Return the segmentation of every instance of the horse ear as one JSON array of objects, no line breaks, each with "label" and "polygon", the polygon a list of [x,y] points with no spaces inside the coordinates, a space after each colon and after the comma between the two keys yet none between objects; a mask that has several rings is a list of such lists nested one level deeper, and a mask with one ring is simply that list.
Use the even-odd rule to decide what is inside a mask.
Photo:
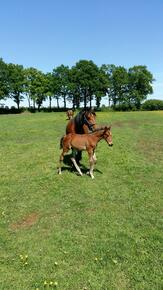
[{"label": "horse ear", "polygon": [[83,108],[80,112],[81,115],[82,113],[82,117],[85,113],[87,111]]},{"label": "horse ear", "polygon": [[110,131],[111,129],[111,125],[106,128]]},{"label": "horse ear", "polygon": [[94,116],[96,116],[95,109],[94,107],[92,107],[91,106],[90,111]]}]

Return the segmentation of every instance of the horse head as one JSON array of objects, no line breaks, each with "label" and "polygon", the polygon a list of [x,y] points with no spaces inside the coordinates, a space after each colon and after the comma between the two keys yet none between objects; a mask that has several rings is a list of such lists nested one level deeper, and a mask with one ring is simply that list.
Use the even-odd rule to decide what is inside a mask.
[{"label": "horse head", "polygon": [[82,114],[82,118],[83,126],[84,133],[89,133],[87,132],[91,131],[93,132],[95,128],[96,122],[96,114],[94,110],[90,109],[85,109],[87,110],[83,110]]},{"label": "horse head", "polygon": [[112,126],[105,126],[104,128],[103,137],[108,144],[109,146],[113,146],[112,138],[111,127]]}]

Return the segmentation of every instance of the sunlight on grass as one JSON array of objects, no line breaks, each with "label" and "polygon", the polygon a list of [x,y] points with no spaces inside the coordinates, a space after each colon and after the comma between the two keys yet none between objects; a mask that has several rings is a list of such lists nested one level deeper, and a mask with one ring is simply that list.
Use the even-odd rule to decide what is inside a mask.
[{"label": "sunlight on grass", "polygon": [[[161,247],[162,243],[162,227],[163,147],[162,135],[163,115],[159,112],[105,113],[98,112],[97,117],[97,124],[112,124],[112,129],[114,146],[110,149],[104,141],[99,144],[96,151],[97,159],[94,174],[96,179],[92,180],[85,174],[81,178],[73,171],[68,163],[64,164],[62,176],[57,175],[57,166],[60,152],[59,143],[61,136],[65,133],[66,119],[64,113],[45,113],[25,115],[0,116],[1,145],[0,150],[1,157],[0,170],[0,196],[1,200],[0,215],[0,258],[1,262],[0,289],[21,289],[70,289],[93,290],[162,289]],[[83,153],[82,168],[84,174],[89,165],[87,154]]]}]

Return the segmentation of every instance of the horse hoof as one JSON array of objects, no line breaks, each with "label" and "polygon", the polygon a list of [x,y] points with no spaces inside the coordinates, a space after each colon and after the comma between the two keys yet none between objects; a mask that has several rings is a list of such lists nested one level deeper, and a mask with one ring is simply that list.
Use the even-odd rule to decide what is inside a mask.
[{"label": "horse hoof", "polygon": [[77,173],[78,176],[83,176],[83,174],[81,173]]}]

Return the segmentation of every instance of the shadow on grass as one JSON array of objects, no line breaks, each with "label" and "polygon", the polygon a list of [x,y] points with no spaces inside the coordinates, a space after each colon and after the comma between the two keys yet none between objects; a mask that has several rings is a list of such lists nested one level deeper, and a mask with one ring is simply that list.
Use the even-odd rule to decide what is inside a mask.
[{"label": "shadow on grass", "polygon": [[[65,170],[72,172],[77,172],[77,171],[73,164],[71,160],[71,156],[72,156],[70,153],[69,155],[65,155],[64,158],[64,159],[63,163],[68,166],[62,166],[62,171],[67,171]],[[85,166],[85,165],[80,162],[79,167],[81,168],[82,172],[82,173],[86,174],[88,172],[89,168]],[[95,167],[94,172],[99,172],[97,173],[103,174],[103,172],[99,171],[101,170],[96,169],[96,164]]]}]

